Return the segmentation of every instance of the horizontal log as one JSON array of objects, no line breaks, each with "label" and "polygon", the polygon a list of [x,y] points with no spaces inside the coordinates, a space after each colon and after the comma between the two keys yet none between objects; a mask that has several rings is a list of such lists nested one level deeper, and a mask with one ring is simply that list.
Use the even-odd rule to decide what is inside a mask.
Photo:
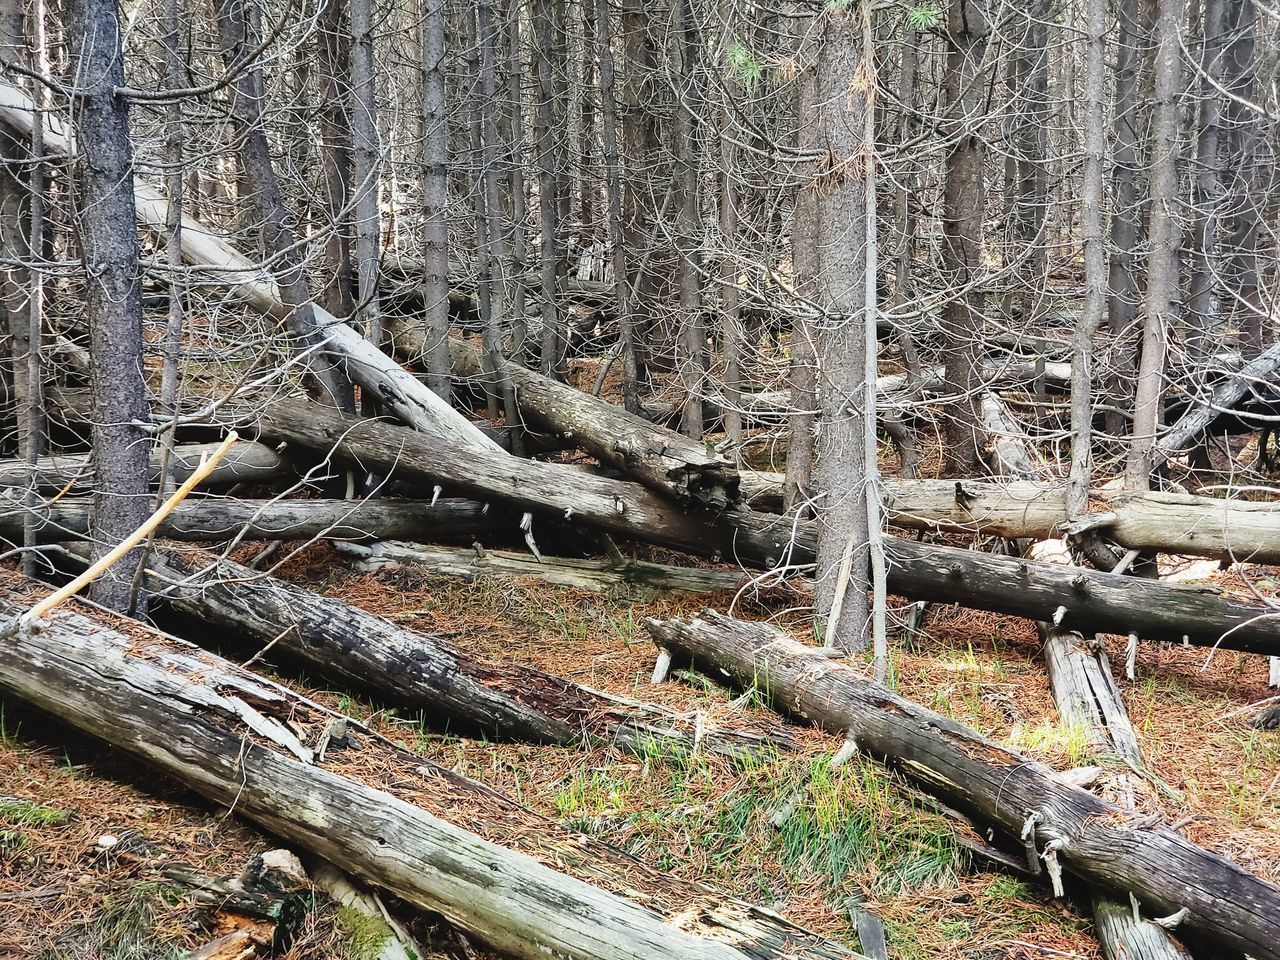
[{"label": "horizontal log", "polygon": [[[292,472],[286,460],[269,447],[258,443],[242,442],[237,444],[214,467],[212,472],[202,483],[202,487],[264,482],[276,479]],[[95,483],[94,468],[89,454],[64,454],[39,458],[35,465],[35,483],[39,490],[61,490],[69,487],[73,493],[91,490]],[[202,456],[218,448],[218,443],[179,444],[172,450],[171,469],[176,483],[181,483],[190,477],[199,464]],[[29,485],[30,469],[24,460],[0,460],[0,487],[25,487]],[[155,484],[159,482],[162,452],[158,449],[152,451],[150,459],[150,482]]]},{"label": "horizontal log", "polygon": [[[482,503],[443,497],[433,505],[420,501],[392,500],[236,500],[222,497],[186,500],[162,522],[157,535],[163,539],[211,543],[238,537],[247,540],[306,540],[317,538],[360,541],[385,537],[470,544],[478,540],[486,542],[510,542],[518,537],[518,519],[500,510],[487,511]],[[89,538],[92,530],[93,504],[87,500],[65,499],[36,508],[36,536],[39,543],[73,542]],[[19,505],[0,507],[0,536],[21,543],[25,508]]]},{"label": "horizontal log", "polygon": [[[1169,554],[1202,556],[1262,564],[1280,563],[1280,503],[1216,498],[1175,493],[1092,490],[1093,513],[1084,518],[1090,529],[1104,531],[1107,538],[1127,549],[1153,550]],[[1066,520],[1066,485],[1029,481],[989,482],[965,480],[904,480],[886,477],[882,482],[884,507],[890,523],[900,528],[944,532],[974,533],[1013,539],[1062,537]],[[783,474],[744,470],[741,476],[742,499],[756,509],[780,508]]]},{"label": "horizontal log", "polygon": [[[16,628],[17,619],[48,590],[7,571],[0,575],[0,617],[11,625],[0,667],[0,690],[154,765],[216,803],[414,904],[435,913],[500,953],[529,960],[638,960],[657,957],[687,957],[696,960],[834,960],[857,955],[780,918],[695,884],[679,882],[608,845],[539,817],[495,791],[396,748],[363,726],[203,650],[76,603],[56,610],[36,630]],[[342,762],[355,737],[359,742],[359,760]],[[445,819],[465,815],[468,830]]]},{"label": "horizontal log", "polygon": [[1194,845],[1167,827],[1157,826],[1058,778],[1051,768],[998,745],[965,726],[907,700],[771,626],[734,620],[709,611],[692,620],[644,621],[656,644],[680,659],[695,661],[701,670],[728,677],[738,686],[753,687],[766,678],[768,696],[775,707],[854,741],[860,749],[898,769],[932,795],[998,831],[1007,842],[1018,844],[1027,829],[1047,867],[1060,866],[1127,899],[1132,892],[1148,916],[1163,917],[1185,911],[1181,925],[1262,960],[1280,959],[1280,888],[1251,874],[1221,856]]},{"label": "horizontal log", "polygon": [[[813,562],[814,528],[782,518],[737,508],[717,513],[686,512],[640,485],[570,470],[564,466],[472,451],[463,459],[438,439],[374,420],[357,421],[311,404],[283,400],[266,407],[256,421],[267,437],[331,453],[334,457],[391,475],[414,478],[521,510],[548,513],[634,539],[676,547],[706,556],[770,568]],[[886,538],[889,589],[900,596],[946,602],[1041,620],[1058,620],[1062,627],[1083,632],[1138,632],[1148,638],[1210,645],[1271,655],[1280,654],[1280,619],[1263,606],[1223,598],[1209,588],[1167,584],[1012,558],[988,556],[957,548]]]},{"label": "horizontal log", "polygon": [[[459,721],[471,731],[534,742],[574,746],[584,742],[617,745],[639,753],[652,744],[691,753],[695,748],[695,730],[671,711],[655,705],[619,700],[527,666],[478,657],[457,643],[401,627],[360,608],[224,560],[208,562],[204,558],[165,552],[155,554],[148,567],[148,585],[158,602],[217,627],[219,633],[267,644],[335,681],[375,692],[383,700],[422,711],[438,721]],[[784,734],[760,736],[710,729],[701,735],[704,748],[734,756],[760,752],[761,745],[793,747]]]},{"label": "horizontal log", "polygon": [[488,576],[533,578],[552,585],[600,593],[624,592],[636,595],[664,591],[702,594],[736,590],[743,585],[745,578],[741,572],[660,564],[620,557],[616,561],[553,557],[484,549],[477,545],[470,548],[437,547],[391,540],[382,540],[368,545],[350,545],[344,552],[359,558],[357,565],[360,569],[373,570],[409,565],[447,576],[473,580]]}]

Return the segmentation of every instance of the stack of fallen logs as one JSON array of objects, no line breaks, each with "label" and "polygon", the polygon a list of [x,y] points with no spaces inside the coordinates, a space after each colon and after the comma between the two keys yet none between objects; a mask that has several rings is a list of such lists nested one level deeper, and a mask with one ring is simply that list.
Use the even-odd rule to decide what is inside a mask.
[{"label": "stack of fallen logs", "polygon": [[[200,648],[75,602],[34,621],[27,614],[46,588],[0,571],[0,689],[153,764],[296,845],[445,918],[499,951],[522,957],[836,958],[857,955],[765,911],[706,888],[679,884],[607,845],[540,818],[498,793],[402,751],[363,726]],[[579,584],[715,590],[749,578],[626,560],[617,541],[655,544],[755,571],[804,572],[813,561],[813,526],[767,510],[779,500],[777,477],[743,474],[703,445],[509,362],[496,370],[461,341],[450,345],[455,376],[513,388],[525,424],[596,459],[600,469],[512,456],[497,436],[444,403],[402,366],[344,323],[309,304],[317,321],[314,348],[382,406],[386,417],[359,419],[303,399],[215,405],[205,429],[233,425],[252,436],[208,480],[208,496],[182,504],[158,530],[166,541],[353,541],[361,563],[414,562],[466,573],[545,570]],[[773,706],[848,739],[975,824],[1060,891],[1071,876],[1088,884],[1112,956],[1169,956],[1176,947],[1150,932],[1172,929],[1222,955],[1280,960],[1280,889],[1127,807],[1106,802],[1065,777],[862,678],[854,668],[770,628],[710,614],[691,620],[647,623],[662,660],[683,659],[743,687],[766,681]],[[620,700],[551,675],[495,661],[197,550],[154,549],[144,583],[157,602],[284,652],[324,674],[480,733],[535,741],[746,752],[789,748],[785,732],[709,732],[653,705]],[[1072,656],[1071,639],[1101,632],[1280,656],[1280,619],[1268,605],[1187,586],[907,539],[886,538],[888,589],[898,596],[1023,616],[1046,625],[1055,677],[1110,677],[1106,663]],[[1102,535],[1122,548],[1258,562],[1280,558],[1280,506],[1161,494],[1102,494],[1070,532]],[[885,483],[886,514],[899,529],[1037,539],[1060,534],[1067,515],[1064,495],[1025,459],[1001,483],[898,481]],[[0,512],[0,534],[14,542],[73,543],[93,536],[91,460],[74,455],[0,466],[13,506]],[[240,302],[276,321],[291,315],[273,280],[212,232],[184,220],[183,260],[219,279]],[[1193,407],[1160,442],[1161,462],[1195,442],[1212,420],[1280,366],[1280,345],[1221,382],[1209,405]],[[0,122],[25,135],[35,114],[21,91],[0,83]],[[1093,719],[1125,756],[1138,756],[1114,703],[1099,701]],[[560,562],[542,552],[586,535],[609,560],[592,564]],[[143,227],[162,234],[169,223],[163,196],[139,183],[138,214]],[[920,383],[886,377],[878,387],[886,407],[929,391],[927,374]],[[388,317],[387,331],[411,364],[425,347],[413,325]],[[535,559],[490,551],[442,552],[440,544],[524,544]],[[180,478],[199,460],[200,447],[184,443],[169,461]],[[1028,372],[1006,363],[987,382],[1025,381]],[[69,153],[69,136],[50,128],[45,150]],[[397,496],[353,499],[358,484]],[[1036,381],[1065,374],[1033,363]],[[1079,710],[1063,678],[1062,709]],[[1128,906],[1133,924],[1118,922],[1114,905]],[[332,499],[290,496],[303,487]],[[46,493],[33,507],[25,490]],[[344,762],[356,742],[361,761]]]}]

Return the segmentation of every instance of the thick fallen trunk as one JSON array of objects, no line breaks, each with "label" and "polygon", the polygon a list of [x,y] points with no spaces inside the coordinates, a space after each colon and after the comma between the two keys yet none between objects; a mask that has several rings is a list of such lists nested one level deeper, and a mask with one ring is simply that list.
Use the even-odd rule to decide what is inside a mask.
[{"label": "thick fallen trunk", "polygon": [[[202,483],[202,487],[264,482],[276,479],[292,472],[284,458],[263,444],[244,442],[235,445]],[[37,489],[44,491],[70,488],[70,492],[83,492],[93,487],[96,478],[89,454],[66,454],[40,458],[36,463],[34,476]],[[176,482],[180,484],[190,477],[200,462],[202,455],[210,453],[220,445],[216,443],[201,444],[182,444],[174,447],[170,464]],[[22,460],[2,460],[0,464],[0,487],[27,487],[30,478],[29,467]],[[162,455],[158,449],[151,453],[150,467],[152,484],[159,482]]]},{"label": "thick fallen trunk", "polygon": [[705,671],[726,675],[739,685],[754,686],[766,678],[767,693],[776,707],[855,741],[860,749],[890,764],[945,803],[977,818],[1016,845],[1028,827],[1047,868],[1058,864],[1087,881],[1118,893],[1123,901],[1132,892],[1148,915],[1167,916],[1185,910],[1182,926],[1266,960],[1280,959],[1280,889],[1163,827],[1150,827],[1123,809],[1058,779],[1049,767],[1012,752],[949,719],[910,702],[768,625],[736,621],[709,611],[693,621],[645,621],[657,645],[679,658],[693,660]]},{"label": "thick fallen trunk", "polygon": [[[708,452],[706,445],[627,413],[624,409],[509,361],[503,368],[512,385],[523,417],[536,427],[566,436],[593,456],[654,490],[683,502],[720,509],[737,501],[737,470],[724,458]],[[387,327],[400,354],[412,357],[421,354],[424,348],[422,329],[403,318],[387,318]],[[452,339],[450,349],[454,376],[479,380],[487,376],[479,354],[466,343]]]},{"label": "thick fallen trunk", "polygon": [[[1086,518],[1087,525],[1126,549],[1155,550],[1167,554],[1201,556],[1264,564],[1280,563],[1280,504],[1169,493],[1096,490],[1090,492],[1098,510]],[[1015,539],[1043,539],[1063,536],[1066,519],[1066,484],[1028,481],[991,482],[962,480],[903,480],[886,477],[882,482],[885,509],[890,523],[899,528],[943,532],[971,533]],[[745,471],[741,475],[742,501],[756,509],[780,510],[783,474]]]},{"label": "thick fallen trunk", "polygon": [[[157,555],[148,569],[148,585],[158,599],[177,610],[233,635],[269,645],[333,680],[373,692],[392,703],[425,711],[429,717],[462,722],[468,730],[528,741],[566,745],[613,744],[638,752],[653,744],[691,752],[696,744],[692,725],[657,705],[624,702],[529,667],[481,658],[448,641],[397,626],[369,612],[225,560],[209,563],[168,553]],[[770,739],[786,740],[782,733],[770,737],[710,730],[700,736],[703,747],[735,756],[755,751]]]},{"label": "thick fallen trunk", "polygon": [[[737,508],[717,514],[686,512],[638,484],[591,475],[559,465],[472,451],[463,462],[443,441],[374,420],[355,421],[313,404],[279,400],[262,411],[256,421],[263,435],[324,452],[386,475],[417,479],[481,499],[498,501],[520,510],[554,514],[627,537],[766,568],[813,562],[813,526]],[[948,602],[1040,620],[1058,620],[1063,627],[1084,632],[1137,632],[1151,639],[1191,642],[1271,655],[1280,653],[1280,619],[1264,607],[1223,598],[1211,589],[1142,581],[1075,568],[984,555],[957,548],[885,538],[889,591],[904,597]]]},{"label": "thick fallen trunk", "polygon": [[539,558],[527,553],[515,553],[477,548],[446,548],[388,540],[367,545],[351,545],[342,551],[358,557],[358,568],[369,570],[410,565],[442,575],[472,580],[487,576],[522,577],[537,579],[549,584],[600,593],[623,593],[643,595],[657,590],[701,594],[736,590],[743,585],[745,579],[741,572],[660,564],[625,558],[607,561],[543,556]]},{"label": "thick fallen trunk", "polygon": [[[420,907],[436,913],[504,955],[539,960],[552,956],[600,960],[682,957],[716,960],[855,957],[844,948],[715,891],[672,880],[607,845],[543,819],[490,789],[398,749],[356,723],[217,657],[145,628],[77,605],[56,611],[36,630],[10,631],[0,663],[0,690],[155,765],[211,800]],[[48,590],[6,572],[0,580],[0,617],[13,621]],[[360,754],[348,764],[343,757],[355,734]],[[443,818],[465,816],[469,831]]]},{"label": "thick fallen trunk", "polygon": [[[157,536],[164,539],[198,542],[216,542],[238,537],[245,540],[307,540],[315,538],[358,541],[386,537],[469,544],[479,540],[487,542],[519,540],[518,519],[499,511],[487,511],[482,503],[448,498],[431,505],[425,502],[383,499],[369,501],[325,500],[235,500],[227,498],[187,499],[161,523]],[[91,536],[93,513],[90,501],[66,499],[37,508],[36,541],[46,544],[84,540]],[[0,536],[21,543],[25,507],[15,506],[0,510]]]},{"label": "thick fallen trunk", "polygon": [[[885,541],[889,592],[908,599],[948,603],[1036,620],[1056,621],[1064,628],[1086,633],[1137,633],[1145,639],[1183,642],[1268,655],[1280,654],[1280,617],[1269,607],[1223,597],[1211,586],[1168,584],[1073,567],[986,554],[971,550],[888,537]],[[779,517],[733,510],[737,556],[766,558],[766,565],[813,563],[813,531],[795,526]]]}]

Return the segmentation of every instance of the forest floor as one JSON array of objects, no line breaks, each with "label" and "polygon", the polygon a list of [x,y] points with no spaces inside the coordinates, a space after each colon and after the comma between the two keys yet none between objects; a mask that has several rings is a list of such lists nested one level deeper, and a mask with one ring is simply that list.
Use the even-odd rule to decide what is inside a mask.
[{"label": "forest floor", "polygon": [[[326,689],[289,670],[276,677],[365,721],[424,757],[492,786],[542,814],[599,837],[668,872],[774,908],[795,921],[856,947],[845,904],[858,898],[887,922],[891,957],[949,960],[1098,956],[1086,909],[1003,873],[989,872],[958,843],[955,828],[877,764],[856,759],[831,771],[827,763],[841,743],[821,732],[788,726],[798,749],[745,764],[711,756],[638,758],[618,751],[493,743],[455,737],[426,717],[394,712],[348,691]],[[275,846],[270,839],[141,768],[9,703],[0,735],[0,956],[162,960],[210,939],[207,912],[155,876],[154,864],[102,849],[100,837],[145,838],[211,875],[236,875],[252,855]],[[648,683],[655,655],[640,620],[727,607],[733,597],[662,597],[639,601],[501,580],[466,582],[423,576],[409,568],[356,575],[330,548],[315,545],[279,573],[414,629],[446,635],[479,654],[527,663],[610,693],[658,702],[721,726],[758,728],[785,724],[758,702],[689,675],[655,688]],[[1118,679],[1147,755],[1151,777],[1138,781],[1139,806],[1185,823],[1186,836],[1273,880],[1280,880],[1280,735],[1252,728],[1232,710],[1268,696],[1265,660],[1221,651],[1206,668],[1204,650],[1143,643],[1133,681]],[[933,610],[911,650],[895,649],[891,681],[899,692],[1061,769],[1101,762],[1083,732],[1058,722],[1033,627],[1023,621],[944,607]],[[335,910],[321,905],[309,915],[286,957],[363,960],[369,947]],[[800,617],[775,597],[738,602],[739,614],[799,627]],[[445,958],[481,955],[443,928],[418,930]],[[769,821],[790,797],[799,799],[780,829]],[[1123,640],[1110,638],[1112,662],[1124,664]],[[233,646],[223,652],[242,661],[252,652]]]}]

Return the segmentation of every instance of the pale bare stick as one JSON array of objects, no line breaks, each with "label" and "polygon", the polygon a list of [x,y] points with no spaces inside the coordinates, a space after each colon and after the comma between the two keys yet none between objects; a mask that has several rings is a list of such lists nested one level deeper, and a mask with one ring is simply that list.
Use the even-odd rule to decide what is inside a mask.
[{"label": "pale bare stick", "polygon": [[231,431],[220,446],[211,454],[202,455],[201,462],[189,478],[140,526],[128,537],[87,569],[84,573],[31,608],[21,619],[24,625],[44,616],[88,585],[155,530],[160,524],[213,469],[224,457],[238,439],[238,433]]}]

